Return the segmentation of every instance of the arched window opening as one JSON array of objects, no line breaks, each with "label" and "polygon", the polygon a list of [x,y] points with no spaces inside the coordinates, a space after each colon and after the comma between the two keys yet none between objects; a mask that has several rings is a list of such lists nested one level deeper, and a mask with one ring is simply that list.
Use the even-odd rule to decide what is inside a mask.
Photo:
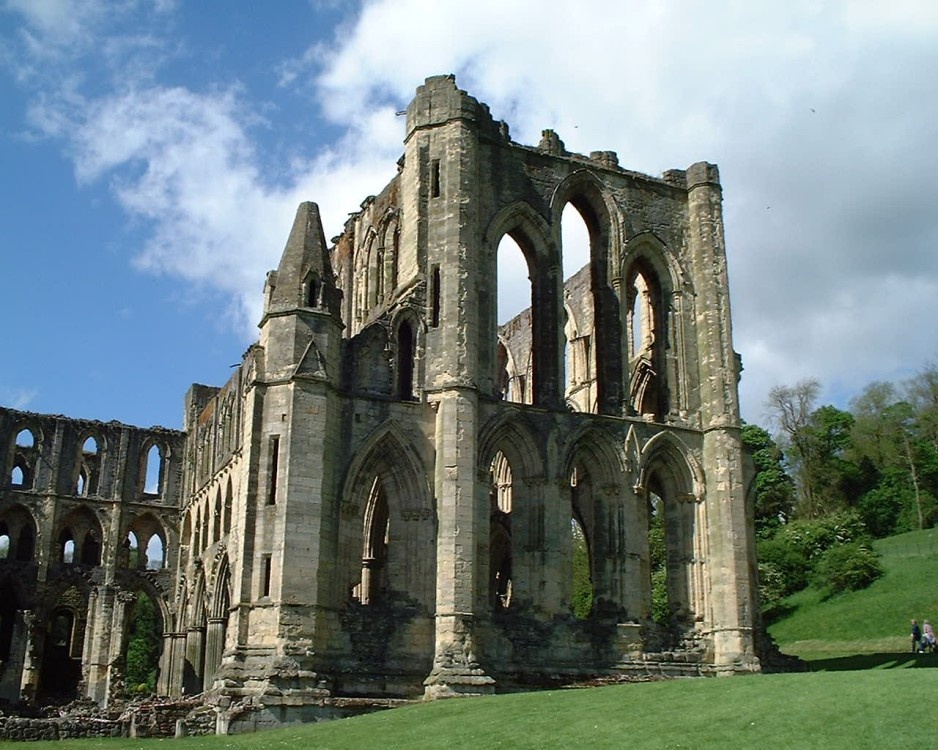
[{"label": "arched window opening", "polygon": [[196,515],[193,522],[193,512],[191,508],[186,517],[186,522],[184,528],[185,537],[189,539],[189,546],[191,554],[194,556],[199,554],[198,545],[198,535],[199,519],[198,512],[195,511]]},{"label": "arched window opening", "polygon": [[65,529],[60,536],[59,541],[59,548],[61,556],[61,562],[65,564],[73,564],[75,557],[75,544],[73,535],[70,529]]},{"label": "arched window opening", "polygon": [[222,518],[222,504],[221,491],[220,488],[217,492],[213,508],[212,531],[212,545],[218,542],[221,536]]},{"label": "arched window opening", "polygon": [[564,287],[564,308],[566,312],[566,320],[564,328],[564,366],[565,402],[569,408],[579,412],[596,411],[596,372],[592,342],[594,323],[594,311],[590,255],[590,234],[585,218],[572,202],[568,202],[564,208],[561,219],[562,252]]},{"label": "arched window opening", "polygon": [[497,252],[497,322],[500,328],[531,307],[532,299],[532,290],[527,260],[518,242],[507,233],[500,240]]},{"label": "arched window opening", "polygon": [[318,278],[315,274],[311,274],[307,280],[306,287],[306,306],[316,308],[319,303],[319,287]]},{"label": "arched window opening", "polygon": [[414,377],[415,353],[414,330],[409,320],[404,320],[399,324],[397,337],[398,353],[398,364],[397,368],[398,382],[398,392],[400,400],[412,400],[414,396]]},{"label": "arched window opening", "polygon": [[161,451],[158,445],[152,444],[146,453],[144,493],[152,495],[157,495],[161,494],[162,470],[162,465],[163,459]]},{"label": "arched window opening", "polygon": [[631,332],[630,340],[631,346],[630,359],[645,353],[650,355],[654,339],[653,318],[649,287],[644,274],[637,272],[632,285]]},{"label": "arched window opening", "polygon": [[10,477],[11,486],[27,489],[32,486],[32,475],[31,468],[25,457],[21,455],[15,455],[13,465]]},{"label": "arched window opening", "polygon": [[80,496],[86,496],[88,489],[88,472],[86,467],[82,466],[79,472],[76,487],[76,494]]},{"label": "arched window opening", "polygon": [[11,540],[9,534],[5,529],[0,532],[0,559],[6,559],[10,556],[11,548]]},{"label": "arched window opening", "polygon": [[629,396],[630,404],[635,413],[659,420],[667,410],[663,378],[664,340],[662,302],[659,284],[653,273],[643,264],[636,264],[627,276],[627,327],[626,336],[629,347]]},{"label": "arched window opening", "polygon": [[71,647],[73,638],[74,616],[72,612],[65,610],[57,610],[53,616],[49,634],[51,646],[65,650],[66,655],[70,655]]},{"label": "arched window opening", "polygon": [[35,534],[33,528],[27,523],[21,527],[17,538],[16,551],[16,560],[23,562],[27,562],[33,559],[35,551]]},{"label": "arched window opening", "polygon": [[88,455],[97,455],[98,451],[98,445],[97,441],[93,436],[89,436],[83,443],[82,450],[83,454]]},{"label": "arched window opening", "polygon": [[193,547],[196,553],[200,555],[205,550],[205,538],[204,527],[201,508],[199,508],[196,517],[196,524],[193,532],[195,541]]},{"label": "arched window opening", "polygon": [[230,529],[232,509],[232,485],[230,477],[227,483],[225,498],[225,501],[223,509],[223,531],[226,536],[230,533]]},{"label": "arched window opening", "polygon": [[533,374],[531,370],[534,359],[534,322],[532,318],[533,291],[527,259],[518,242],[506,233],[499,242],[497,254],[497,308],[496,315],[498,342],[496,360],[495,382],[505,400],[517,403],[534,403],[533,390],[530,386]]},{"label": "arched window opening", "polygon": [[390,520],[387,499],[379,478],[375,477],[364,519],[364,538],[361,581],[360,585],[359,600],[363,605],[372,605],[380,602],[387,588],[387,572],[386,568],[388,549],[390,542]]},{"label": "arched window opening", "polygon": [[384,299],[385,293],[385,253],[383,247],[378,247],[376,254],[376,267],[375,272],[377,289],[376,290],[376,298],[379,303]]},{"label": "arched window opening", "polygon": [[81,563],[85,565],[94,566],[100,565],[101,559],[101,542],[95,530],[90,530],[86,533],[81,552]]},{"label": "arched window opening", "polygon": [[385,266],[386,279],[385,286],[386,291],[389,295],[396,289],[398,280],[399,250],[399,231],[395,220],[388,227],[385,234],[385,248],[390,247],[390,251],[386,253]]},{"label": "arched window opening", "polygon": [[132,569],[138,567],[140,563],[140,556],[139,543],[136,535],[133,531],[129,531],[124,543],[127,551],[127,566]]},{"label": "arched window opening", "polygon": [[572,552],[572,572],[573,582],[572,609],[574,616],[578,619],[587,619],[592,611],[593,601],[593,585],[591,567],[591,557],[589,543],[583,525],[574,515],[571,520]]},{"label": "arched window opening", "polygon": [[494,457],[490,467],[491,482],[490,497],[490,569],[489,582],[490,600],[495,610],[507,609],[511,605],[512,595],[512,528],[511,524],[512,496],[512,470],[507,458],[502,451],[498,451]]},{"label": "arched window opening", "polygon": [[69,606],[57,606],[53,611],[50,618],[42,652],[37,700],[42,703],[65,703],[75,699],[78,694],[78,686],[82,676],[81,661],[84,624],[75,614],[79,611],[84,611],[87,606],[87,599],[73,586],[63,594],[60,601],[69,601]]},{"label": "arched window opening", "polygon": [[165,561],[164,544],[159,534],[154,533],[150,538],[146,550],[146,569],[151,570],[161,570],[164,566]]},{"label": "arched window opening", "polygon": [[138,592],[126,620],[128,637],[125,642],[124,659],[126,666],[125,684],[128,696],[136,696],[152,694],[156,691],[162,636],[162,627],[159,609],[150,597],[142,592]]},{"label": "arched window opening", "polygon": [[29,428],[24,428],[18,432],[15,441],[15,446],[23,448],[31,448],[35,447],[36,440],[34,435]]}]

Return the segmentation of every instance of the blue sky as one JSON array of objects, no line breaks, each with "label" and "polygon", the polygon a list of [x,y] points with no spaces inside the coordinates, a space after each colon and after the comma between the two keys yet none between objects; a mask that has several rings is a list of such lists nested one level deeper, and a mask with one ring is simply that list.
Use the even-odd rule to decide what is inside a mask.
[{"label": "blue sky", "polygon": [[220,385],[256,335],[264,273],[276,265],[298,202],[319,202],[329,238],[339,232],[346,215],[390,180],[402,148],[401,110],[426,76],[447,72],[509,124],[515,141],[536,144],[543,128],[554,128],[572,151],[616,150],[622,166],[652,174],[706,160],[721,165],[736,342],[746,367],[741,386],[744,416],[759,421],[767,388],[811,376],[822,381],[825,399],[841,404],[873,379],[902,379],[938,356],[933,322],[938,316],[938,220],[932,183],[938,171],[938,7],[925,0],[758,3],[718,2],[527,2],[399,0],[367,2],[176,2],[172,0],[7,0],[0,5],[0,245],[5,271],[0,277],[0,404],[34,411],[149,425],[181,426],[182,396],[192,381]]}]

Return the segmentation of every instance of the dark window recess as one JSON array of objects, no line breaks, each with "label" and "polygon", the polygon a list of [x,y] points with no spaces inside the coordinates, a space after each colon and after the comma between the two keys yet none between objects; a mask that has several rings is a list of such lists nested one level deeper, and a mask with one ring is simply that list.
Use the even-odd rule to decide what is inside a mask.
[{"label": "dark window recess", "polygon": [[431,327],[438,327],[440,322],[441,302],[441,280],[440,267],[434,264],[431,271],[430,286],[431,310]]},{"label": "dark window recess", "polygon": [[279,436],[274,436],[270,438],[269,477],[269,488],[267,504],[272,505],[276,503],[278,484],[279,443]]},{"label": "dark window recess", "polygon": [[270,555],[265,555],[263,558],[263,571],[262,592],[262,596],[266,597],[270,595],[271,576],[272,564],[272,559]]},{"label": "dark window recess", "polygon": [[431,197],[440,197],[441,193],[440,168],[440,164],[439,160],[431,160]]}]

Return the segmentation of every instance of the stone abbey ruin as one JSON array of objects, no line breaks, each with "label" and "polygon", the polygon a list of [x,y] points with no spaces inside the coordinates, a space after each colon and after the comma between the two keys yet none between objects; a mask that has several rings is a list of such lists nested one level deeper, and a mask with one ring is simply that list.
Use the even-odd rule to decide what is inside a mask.
[{"label": "stone abbey ruin", "polygon": [[[512,142],[507,126],[447,76],[428,78],[406,110],[406,133],[397,176],[347,220],[343,233],[327,246],[315,203],[301,204],[278,267],[267,276],[259,339],[224,386],[193,385],[185,397],[183,431],[0,410],[0,697],[10,702],[85,696],[104,705],[122,689],[129,616],[141,592],[157,606],[162,633],[157,692],[168,695],[198,695],[217,708],[220,732],[313,717],[331,702],[350,697],[439,697],[514,689],[558,679],[637,673],[700,675],[759,671],[756,579],[747,463],[741,447],[737,384],[740,364],[733,350],[718,170],[706,162],[652,177],[622,169],[613,152],[569,153],[551,130],[535,148]],[[497,250],[506,234],[521,247],[530,277],[530,308],[506,325],[496,323]],[[562,279],[561,215],[568,203],[580,213],[589,233],[589,264],[570,279]],[[650,525],[663,520],[668,618],[653,620]],[[585,619],[572,612],[574,530],[586,541],[593,607]]]}]

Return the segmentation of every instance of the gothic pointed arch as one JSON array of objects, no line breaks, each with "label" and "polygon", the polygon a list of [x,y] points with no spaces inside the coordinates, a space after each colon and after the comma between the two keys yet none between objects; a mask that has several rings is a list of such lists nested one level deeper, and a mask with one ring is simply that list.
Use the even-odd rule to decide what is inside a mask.
[{"label": "gothic pointed arch", "polygon": [[615,260],[620,243],[619,232],[620,217],[618,208],[608,188],[593,171],[585,168],[576,170],[563,179],[555,188],[551,197],[551,221],[555,242],[560,242],[563,211],[568,203],[573,205],[586,225],[590,247],[590,279],[589,284],[594,333],[592,357],[596,370],[596,400],[598,413],[616,415],[621,414],[623,395],[622,391],[623,371],[621,301],[618,288],[618,269]]},{"label": "gothic pointed arch", "polygon": [[365,605],[381,605],[402,597],[415,600],[430,610],[435,594],[436,515],[427,470],[410,440],[395,422],[389,420],[372,433],[357,453],[347,472],[342,492],[342,515],[344,520],[340,530],[341,573],[336,582],[344,589],[336,592],[336,596]]},{"label": "gothic pointed arch", "polygon": [[544,455],[536,437],[537,431],[528,424],[523,414],[512,412],[500,412],[488,421],[479,432],[478,449],[478,465],[481,470],[488,470],[498,450],[504,452],[511,463],[516,480],[522,477],[541,477],[546,475]]},{"label": "gothic pointed arch", "polygon": [[689,628],[696,621],[710,617],[707,578],[708,543],[706,533],[708,526],[703,473],[698,462],[684,443],[671,432],[661,432],[648,441],[643,450],[637,490],[637,495],[646,502],[650,528],[655,520],[662,523],[665,558],[661,572],[667,599],[667,612],[658,612],[657,619],[671,628]]},{"label": "gothic pointed arch", "polygon": [[[503,207],[490,221],[485,231],[483,244],[488,262],[484,279],[497,280],[499,242],[507,235],[518,245],[525,260],[530,282],[531,305],[525,313],[531,329],[530,347],[531,371],[531,402],[537,405],[558,406],[562,401],[562,352],[560,344],[562,308],[562,282],[557,245],[552,236],[548,222],[526,201],[517,201]],[[481,320],[479,350],[493,379],[492,392],[496,392],[499,377],[497,352],[499,328],[495,315],[496,305],[487,305],[488,322]],[[487,291],[493,302],[497,297],[497,288]]]},{"label": "gothic pointed arch", "polygon": [[621,273],[624,291],[625,331],[624,339],[627,345],[629,407],[632,413],[663,421],[667,414],[686,411],[688,404],[686,363],[679,354],[684,351],[685,336],[683,307],[685,298],[692,299],[692,288],[676,256],[661,239],[649,231],[630,238],[623,248]]},{"label": "gothic pointed arch", "polygon": [[393,342],[394,352],[395,394],[399,399],[408,401],[418,398],[420,374],[416,368],[425,333],[425,327],[418,312],[408,305],[396,310],[391,319],[391,329],[394,333]]}]

